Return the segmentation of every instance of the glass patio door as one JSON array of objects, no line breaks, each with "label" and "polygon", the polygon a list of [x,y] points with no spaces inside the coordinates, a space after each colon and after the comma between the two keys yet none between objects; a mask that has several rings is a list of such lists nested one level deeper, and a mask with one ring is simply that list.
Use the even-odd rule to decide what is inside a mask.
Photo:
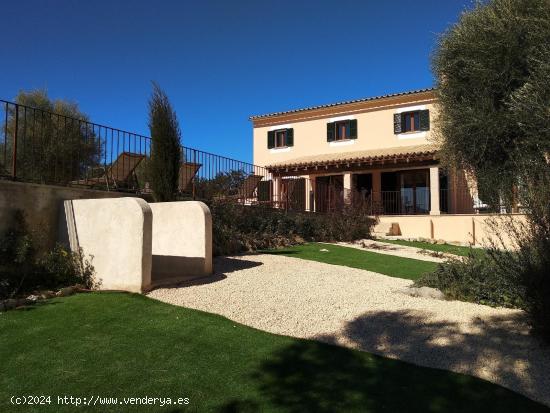
[{"label": "glass patio door", "polygon": [[429,170],[421,170],[402,171],[400,174],[401,210],[401,214],[425,214],[429,213],[430,205],[429,180]]}]

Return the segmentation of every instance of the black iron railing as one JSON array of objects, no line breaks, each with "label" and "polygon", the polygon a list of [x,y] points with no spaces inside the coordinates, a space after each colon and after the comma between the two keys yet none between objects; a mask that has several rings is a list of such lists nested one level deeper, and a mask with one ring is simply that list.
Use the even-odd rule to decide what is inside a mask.
[{"label": "black iron railing", "polygon": [[[148,167],[151,154],[151,139],[147,136],[41,109],[6,101],[0,99],[0,177],[25,182],[81,187],[112,191],[128,191],[143,195],[153,192]],[[195,149],[181,146],[182,160],[179,172],[178,195],[180,199],[215,200],[241,203],[247,205],[265,205],[291,211],[327,212],[340,210],[342,205],[339,199],[342,190],[320,182],[315,188],[322,194],[332,194],[332,198],[315,197],[313,193],[314,183],[303,177],[275,177],[264,167]]]}]

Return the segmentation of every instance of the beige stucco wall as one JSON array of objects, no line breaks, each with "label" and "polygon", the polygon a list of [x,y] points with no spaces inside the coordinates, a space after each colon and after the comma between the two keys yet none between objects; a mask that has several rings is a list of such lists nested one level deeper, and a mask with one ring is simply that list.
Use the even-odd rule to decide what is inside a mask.
[{"label": "beige stucco wall", "polygon": [[155,286],[212,274],[212,217],[209,209],[204,203],[195,201],[184,202],[152,203],[150,207],[153,215],[152,258],[152,282]]},{"label": "beige stucco wall", "polygon": [[138,198],[121,198],[117,199],[94,199],[66,201],[65,208],[68,223],[75,225],[68,230],[72,248],[79,246],[86,257],[91,256],[96,279],[101,282],[100,288],[141,292],[147,291],[151,287],[152,247],[152,231],[153,217],[151,209],[145,200]]},{"label": "beige stucco wall", "polygon": [[[380,216],[378,224],[374,229],[375,232],[383,229],[389,224],[398,223],[403,237],[436,239],[440,239],[450,242],[456,242],[467,243],[477,245],[487,245],[489,238],[494,237],[491,228],[490,222],[496,219],[496,223],[505,226],[510,224],[509,220],[518,223],[525,222],[525,216],[521,214],[493,215],[491,214],[476,214],[452,215],[419,215],[407,216],[403,215],[395,216]],[[510,240],[506,235],[505,231],[500,231],[506,245],[511,246]]]},{"label": "beige stucco wall", "polygon": [[[416,101],[408,103],[390,107],[386,106],[364,110],[359,112],[336,114],[320,119],[298,121],[253,128],[253,137],[254,164],[262,166],[306,156],[330,153],[339,153],[426,144],[433,133],[434,121],[437,115],[437,109],[432,101]],[[430,109],[430,131],[398,135],[393,134],[393,114],[401,111],[425,109]],[[344,118],[357,119],[358,139],[340,143],[329,143],[326,139],[326,124],[338,118]],[[267,149],[267,131],[281,128],[294,128],[294,147],[282,149]]]}]

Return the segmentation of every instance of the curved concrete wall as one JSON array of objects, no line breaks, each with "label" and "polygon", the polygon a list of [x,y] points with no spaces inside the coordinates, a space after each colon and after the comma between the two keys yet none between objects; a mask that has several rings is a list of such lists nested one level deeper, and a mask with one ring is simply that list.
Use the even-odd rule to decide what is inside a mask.
[{"label": "curved concrete wall", "polygon": [[151,256],[153,216],[148,203],[141,198],[120,198],[118,199],[94,199],[65,201],[69,238],[72,250],[80,246],[85,256],[91,255],[97,279],[101,281],[100,289],[116,289],[137,292],[147,291],[151,286],[151,274],[152,260]]},{"label": "curved concrete wall", "polygon": [[152,256],[152,285],[160,285],[212,274],[212,217],[209,209],[203,202],[189,201],[187,202],[175,202],[155,203],[149,204],[153,215]]}]

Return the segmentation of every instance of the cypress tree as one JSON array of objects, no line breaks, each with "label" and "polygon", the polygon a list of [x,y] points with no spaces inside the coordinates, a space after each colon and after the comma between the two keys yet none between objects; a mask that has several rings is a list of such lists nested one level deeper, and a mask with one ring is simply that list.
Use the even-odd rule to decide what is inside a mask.
[{"label": "cypress tree", "polygon": [[181,162],[181,152],[180,141],[181,137],[179,125],[176,114],[171,105],[167,96],[157,83],[153,82],[153,89],[151,97],[149,101],[149,125],[152,142],[151,143],[151,157],[149,165],[149,171],[152,188],[155,201],[160,202],[165,202],[174,200],[178,187],[179,170]]}]

